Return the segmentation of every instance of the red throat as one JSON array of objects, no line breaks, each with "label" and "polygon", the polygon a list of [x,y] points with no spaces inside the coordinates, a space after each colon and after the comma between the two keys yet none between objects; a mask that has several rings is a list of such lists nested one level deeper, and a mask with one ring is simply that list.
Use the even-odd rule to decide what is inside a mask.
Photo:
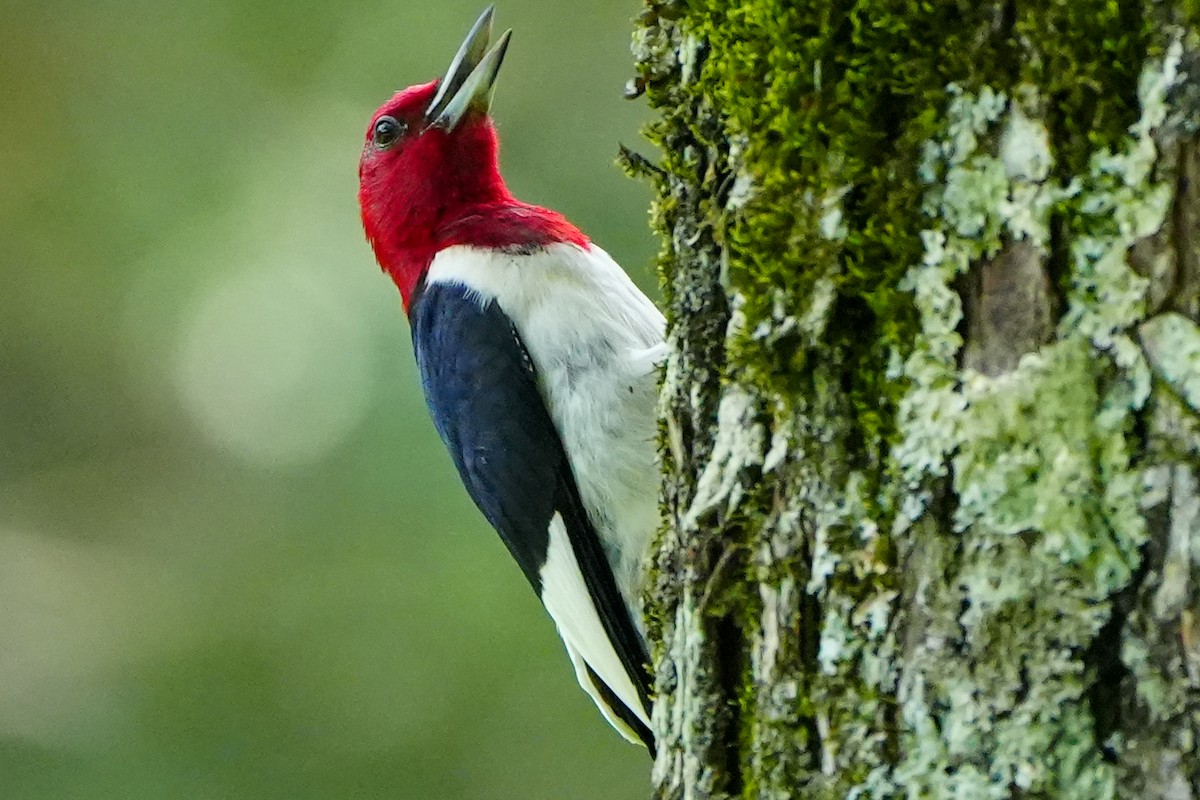
[{"label": "red throat", "polygon": [[359,201],[365,231],[380,264],[397,285],[407,311],[414,292],[437,252],[453,245],[505,248],[542,246],[556,242],[588,243],[584,235],[557,213],[515,201],[498,172],[498,141],[490,118],[482,115],[467,119],[451,132],[436,128],[421,131],[424,113],[438,85],[434,82],[402,91],[378,111],[371,124],[383,115],[392,115],[415,131],[390,150],[379,150],[366,143],[360,165]]}]

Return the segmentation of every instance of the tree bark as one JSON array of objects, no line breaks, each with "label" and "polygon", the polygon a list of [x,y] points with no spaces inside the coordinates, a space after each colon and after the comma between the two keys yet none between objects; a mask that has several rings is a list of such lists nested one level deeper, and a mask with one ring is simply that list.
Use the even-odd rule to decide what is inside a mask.
[{"label": "tree bark", "polygon": [[659,167],[630,156],[628,166],[654,181],[671,349],[662,391],[665,527],[656,544],[647,599],[656,673],[656,798],[1200,798],[1200,138],[1200,11],[1195,0],[904,1],[650,0],[634,34],[639,86],[660,113],[649,134],[663,152]]}]

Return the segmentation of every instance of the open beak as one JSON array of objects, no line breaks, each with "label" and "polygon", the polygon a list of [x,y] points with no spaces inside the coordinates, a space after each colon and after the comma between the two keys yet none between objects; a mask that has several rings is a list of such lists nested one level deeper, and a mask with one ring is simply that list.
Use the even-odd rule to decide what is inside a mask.
[{"label": "open beak", "polygon": [[426,113],[426,121],[429,127],[439,127],[452,131],[472,109],[486,114],[490,107],[493,85],[504,56],[512,30],[506,30],[491,50],[487,49],[490,40],[494,8],[490,5],[473,25],[454,57]]}]

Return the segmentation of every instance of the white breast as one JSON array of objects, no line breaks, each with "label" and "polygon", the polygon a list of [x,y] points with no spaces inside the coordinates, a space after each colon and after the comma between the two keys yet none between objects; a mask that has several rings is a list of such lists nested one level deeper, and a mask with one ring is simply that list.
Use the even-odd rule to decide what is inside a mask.
[{"label": "white breast", "polygon": [[431,282],[461,283],[478,293],[481,301],[494,300],[515,324],[538,371],[540,386],[574,471],[584,505],[604,543],[618,585],[641,627],[640,590],[643,557],[658,520],[655,457],[655,364],[665,352],[663,316],[606,252],[593,245],[585,249],[571,244],[554,244],[531,254],[461,246],[446,248],[435,257],[426,279]]}]

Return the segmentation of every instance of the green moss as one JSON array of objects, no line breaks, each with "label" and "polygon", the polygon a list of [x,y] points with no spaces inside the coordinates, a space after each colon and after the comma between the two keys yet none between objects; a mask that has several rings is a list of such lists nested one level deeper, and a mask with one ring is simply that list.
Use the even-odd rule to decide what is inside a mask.
[{"label": "green moss", "polygon": [[1160,44],[1155,38],[1156,20],[1152,4],[1111,0],[1080,2],[1073,0],[1050,0],[1041,3],[1019,4],[1013,34],[1037,43],[1022,66],[1020,80],[1038,86],[1045,103],[1044,109],[1053,138],[1059,145],[1059,177],[1068,177],[1085,171],[1092,152],[1115,148],[1139,113],[1136,91],[1138,75],[1147,59],[1161,55]]},{"label": "green moss", "polygon": [[[896,410],[905,387],[885,369],[896,353],[906,357],[920,327],[911,294],[899,289],[900,277],[922,257],[924,185],[917,177],[922,147],[939,129],[946,104],[945,86],[954,82],[968,92],[990,86],[1003,92],[1028,81],[1045,87],[1041,101],[1059,152],[1058,170],[1074,171],[1094,148],[1115,145],[1136,115],[1133,87],[1151,44],[1149,15],[1141,4],[1090,0],[1018,5],[1015,17],[1006,20],[1003,5],[875,0],[795,4],[781,0],[749,0],[737,4],[713,0],[688,4],[681,18],[689,43],[683,50],[682,79],[666,88],[649,73],[652,101],[667,113],[648,135],[663,146],[665,172],[702,190],[704,217],[714,221],[713,236],[723,252],[728,290],[741,296],[749,326],[729,343],[731,360],[769,395],[795,396],[805,391],[812,353],[838,351],[862,449],[879,454],[896,435]],[[673,232],[673,199],[664,199],[654,215],[664,235]],[[835,290],[822,315],[807,314],[826,282]],[[837,198],[838,228],[829,227],[829,198]],[[668,277],[676,262],[669,247],[661,263]],[[733,184],[746,188],[746,197],[727,202]],[[674,281],[665,279],[670,304]]]}]

